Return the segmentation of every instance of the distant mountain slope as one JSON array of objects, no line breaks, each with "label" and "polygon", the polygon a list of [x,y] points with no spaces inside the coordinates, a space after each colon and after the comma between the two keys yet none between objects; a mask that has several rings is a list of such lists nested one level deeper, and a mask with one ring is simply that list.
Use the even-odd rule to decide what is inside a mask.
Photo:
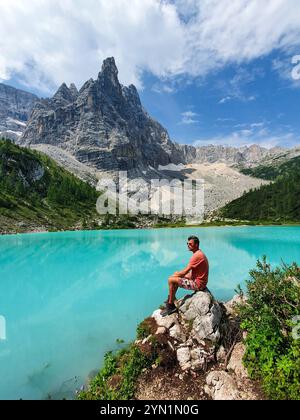
[{"label": "distant mountain slope", "polygon": [[6,140],[0,140],[0,232],[4,233],[33,230],[35,227],[47,229],[68,229],[83,225],[91,228],[97,219],[96,204],[98,194],[95,189],[60,167],[48,157],[40,153],[21,148]]},{"label": "distant mountain slope", "polygon": [[3,137],[10,138],[14,140],[18,139],[24,131],[34,105],[39,99],[37,96],[25,91],[0,83],[0,138]]},{"label": "distant mountain slope", "polygon": [[272,184],[251,191],[234,201],[225,206],[221,211],[222,216],[233,219],[244,220],[252,220],[256,221],[260,220],[273,221],[300,221],[300,157],[297,157],[276,167],[270,166],[265,167],[261,166],[248,171],[246,174],[275,180]]},{"label": "distant mountain slope", "polygon": [[279,164],[275,161],[273,161],[273,164],[265,165],[260,165],[256,167],[252,168],[244,169],[240,171],[246,175],[249,175],[258,178],[268,180],[274,180],[280,176],[286,176],[295,172],[299,171],[300,167],[300,157],[294,157],[283,163],[279,163]]}]

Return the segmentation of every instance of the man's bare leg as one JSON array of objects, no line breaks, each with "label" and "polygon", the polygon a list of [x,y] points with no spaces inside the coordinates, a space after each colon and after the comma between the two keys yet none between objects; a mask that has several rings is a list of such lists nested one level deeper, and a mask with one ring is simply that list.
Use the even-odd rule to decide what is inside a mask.
[{"label": "man's bare leg", "polygon": [[173,305],[175,300],[176,293],[179,287],[179,281],[180,277],[172,276],[171,276],[168,281],[169,285],[169,299],[168,303],[171,305]]}]

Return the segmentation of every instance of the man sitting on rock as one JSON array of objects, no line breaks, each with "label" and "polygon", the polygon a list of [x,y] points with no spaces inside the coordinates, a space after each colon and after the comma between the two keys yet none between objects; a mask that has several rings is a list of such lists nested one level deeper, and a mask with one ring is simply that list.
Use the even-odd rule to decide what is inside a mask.
[{"label": "man sitting on rock", "polygon": [[189,249],[193,254],[186,268],[181,271],[174,273],[169,279],[169,294],[168,299],[166,302],[166,309],[160,314],[164,317],[172,314],[177,311],[177,309],[174,303],[177,290],[179,287],[187,290],[200,291],[205,289],[208,283],[209,267],[208,259],[205,255],[199,248],[200,243],[199,238],[195,236],[190,236],[187,244]]}]

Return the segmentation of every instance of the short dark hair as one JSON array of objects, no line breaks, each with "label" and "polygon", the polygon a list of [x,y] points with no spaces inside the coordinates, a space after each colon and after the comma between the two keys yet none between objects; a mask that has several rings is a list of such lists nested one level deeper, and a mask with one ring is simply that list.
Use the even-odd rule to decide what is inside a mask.
[{"label": "short dark hair", "polygon": [[194,243],[199,246],[200,242],[199,238],[195,236],[191,236],[187,239],[189,240],[187,241],[194,240]]}]

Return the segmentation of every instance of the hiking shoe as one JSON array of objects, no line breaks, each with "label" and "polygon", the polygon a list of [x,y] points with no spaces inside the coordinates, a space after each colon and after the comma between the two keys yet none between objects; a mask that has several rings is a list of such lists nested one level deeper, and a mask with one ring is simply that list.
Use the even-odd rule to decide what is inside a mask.
[{"label": "hiking shoe", "polygon": [[[165,306],[166,305],[169,303],[169,295],[168,298],[163,302]],[[175,302],[177,300],[175,295]]]},{"label": "hiking shoe", "polygon": [[177,307],[173,303],[172,305],[168,303],[166,304],[166,308],[162,313],[161,311],[161,316],[164,317],[168,316],[176,312],[177,311]]}]

